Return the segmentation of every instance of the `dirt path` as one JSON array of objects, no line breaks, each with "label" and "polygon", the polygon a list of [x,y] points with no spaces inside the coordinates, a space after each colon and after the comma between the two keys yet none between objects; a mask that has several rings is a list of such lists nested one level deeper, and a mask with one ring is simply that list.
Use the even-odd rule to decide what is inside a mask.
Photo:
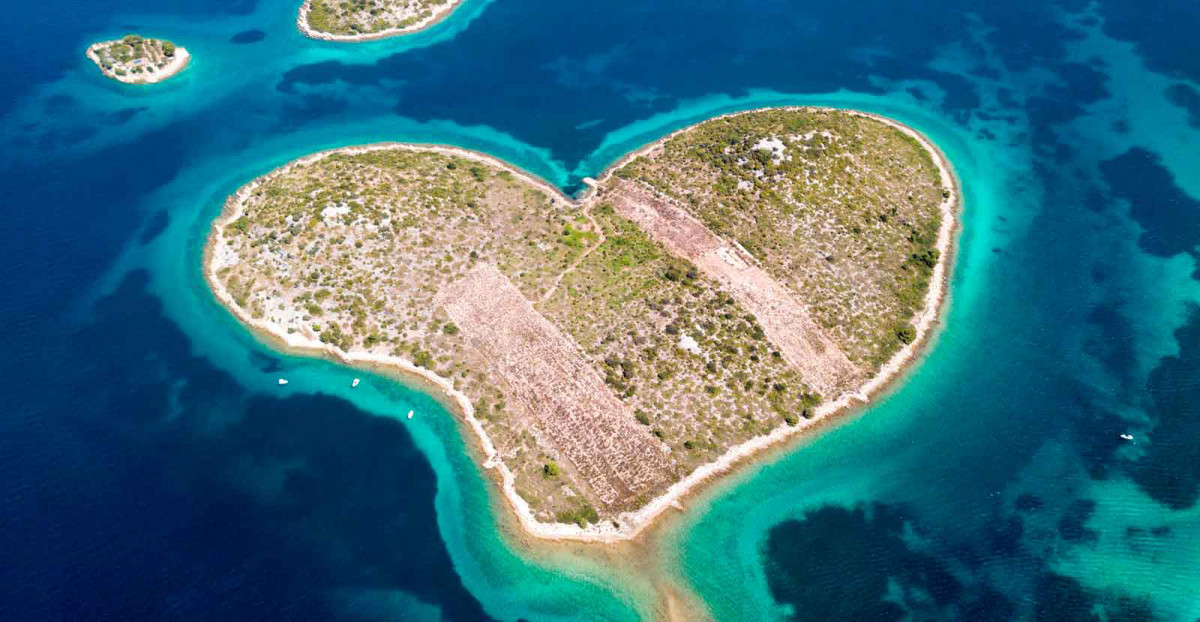
[{"label": "dirt path", "polygon": [[603,244],[606,240],[602,229],[594,219],[590,212],[590,203],[583,207],[582,213],[588,221],[592,229],[598,235],[596,243],[591,246],[587,249],[561,273],[556,277],[552,286],[541,298],[539,302],[544,302],[550,299],[556,292],[564,278],[573,271],[586,259],[588,255]]}]

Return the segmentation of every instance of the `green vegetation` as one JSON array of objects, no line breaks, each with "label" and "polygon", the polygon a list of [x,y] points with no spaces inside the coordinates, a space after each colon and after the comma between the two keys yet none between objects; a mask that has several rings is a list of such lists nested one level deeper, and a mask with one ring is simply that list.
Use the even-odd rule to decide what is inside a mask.
[{"label": "green vegetation", "polygon": [[868,369],[882,365],[903,343],[893,326],[908,322],[921,307],[938,254],[934,247],[940,222],[939,203],[947,195],[930,155],[914,139],[871,118],[834,111],[772,110],[708,121],[669,140],[661,154],[640,157],[616,175],[659,195],[674,199],[719,235],[742,244],[772,276],[789,286],[805,301],[814,317],[855,363]]},{"label": "green vegetation", "polygon": [[437,15],[450,11],[459,0],[311,0],[308,15],[308,26],[317,32],[335,35],[367,35],[390,30],[410,28]]},{"label": "green vegetation", "polygon": [[224,226],[229,248],[242,258],[220,276],[240,307],[260,310],[262,318],[293,334],[304,335],[343,350],[363,350],[400,356],[416,365],[454,379],[477,406],[477,415],[498,447],[517,455],[508,461],[527,497],[543,500],[536,505],[543,520],[553,520],[556,512],[574,509],[579,495],[573,480],[564,473],[548,478],[543,470],[549,459],[562,464],[560,457],[536,455],[529,421],[512,415],[502,390],[482,375],[486,368],[472,355],[462,327],[444,316],[434,298],[440,289],[483,261],[498,266],[531,301],[550,290],[558,274],[598,242],[598,235],[578,207],[533,188],[486,164],[436,153],[391,149],[353,155],[339,154],[267,179],[251,191],[242,215]]},{"label": "green vegetation", "polygon": [[[605,239],[564,278],[557,294],[539,305],[540,312],[579,342],[611,389],[634,409],[635,418],[643,425],[655,424],[654,433],[668,443],[692,442],[685,452],[673,454],[682,474],[717,457],[732,446],[766,432],[778,424],[778,409],[801,411],[806,388],[802,378],[781,358],[773,356],[758,321],[715,282],[700,274],[693,265],[666,252],[632,222],[620,216],[607,204],[598,204],[592,214]],[[679,345],[684,335],[697,343],[692,352]],[[790,387],[800,390],[780,391],[773,387]]]},{"label": "green vegetation", "polygon": [[89,50],[95,57],[95,61],[106,74],[122,78],[129,77],[130,81],[152,81],[175,59],[177,48],[175,44],[169,41],[142,37],[135,34],[130,34],[118,40],[102,42],[92,46]]},{"label": "green vegetation", "polygon": [[555,516],[556,522],[565,523],[574,523],[581,527],[586,527],[588,524],[598,522],[600,518],[598,512],[589,504],[585,502],[583,505],[573,509],[558,512]]}]

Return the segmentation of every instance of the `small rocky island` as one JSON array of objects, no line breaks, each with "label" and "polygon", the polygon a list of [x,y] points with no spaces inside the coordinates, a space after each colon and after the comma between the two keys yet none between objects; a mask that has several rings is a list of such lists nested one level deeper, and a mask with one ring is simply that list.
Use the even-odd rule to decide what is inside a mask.
[{"label": "small rocky island", "polygon": [[426,28],[443,19],[461,4],[462,0],[305,0],[299,12],[297,23],[301,31],[309,37],[333,41],[362,41],[413,33]]},{"label": "small rocky island", "polygon": [[399,368],[452,398],[526,529],[540,536],[601,540],[631,537],[700,481],[766,446],[862,402],[903,368],[936,321],[951,243],[957,192],[943,156],[918,133],[885,119],[855,112],[790,107],[730,115],[682,130],[641,150],[610,170],[579,200],[487,156],[450,148],[387,144],[345,149],[306,157],[250,183],[230,198],[208,241],[205,273],[218,298],[246,323],[294,347],[318,350],[354,365]]},{"label": "small rocky island", "polygon": [[144,37],[134,34],[130,34],[120,39],[95,43],[88,48],[87,55],[101,70],[107,77],[129,84],[147,84],[160,82],[175,75],[184,69],[190,61],[190,56],[186,48],[178,47],[170,41]]}]

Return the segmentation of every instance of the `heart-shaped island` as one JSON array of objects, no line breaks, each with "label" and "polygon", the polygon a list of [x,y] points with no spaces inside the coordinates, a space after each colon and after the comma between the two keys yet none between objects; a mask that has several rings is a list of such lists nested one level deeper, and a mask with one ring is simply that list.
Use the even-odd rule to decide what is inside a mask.
[{"label": "heart-shaped island", "polygon": [[483,455],[525,528],[538,536],[605,541],[632,537],[697,484],[761,449],[860,405],[898,375],[933,329],[943,299],[959,195],[949,165],[931,142],[902,124],[864,113],[816,108],[778,108],[726,115],[683,129],[632,154],[608,170],[578,199],[488,156],[449,147],[383,144],[335,150],[297,160],[244,186],[230,198],[208,241],[205,273],[217,297],[248,325],[294,348],[320,351],[352,365],[398,369],[447,397],[474,432]]}]

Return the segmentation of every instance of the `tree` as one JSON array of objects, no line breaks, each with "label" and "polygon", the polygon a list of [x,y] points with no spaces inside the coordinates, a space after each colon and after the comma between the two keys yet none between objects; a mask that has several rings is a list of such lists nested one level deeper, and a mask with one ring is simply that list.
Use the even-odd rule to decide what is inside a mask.
[{"label": "tree", "polygon": [[552,478],[557,477],[560,473],[560,468],[553,460],[544,464],[543,471],[544,476]]},{"label": "tree", "polygon": [[176,50],[176,46],[172,42],[168,41],[163,41],[161,47],[163,52],[166,56],[170,57],[174,56]]}]

